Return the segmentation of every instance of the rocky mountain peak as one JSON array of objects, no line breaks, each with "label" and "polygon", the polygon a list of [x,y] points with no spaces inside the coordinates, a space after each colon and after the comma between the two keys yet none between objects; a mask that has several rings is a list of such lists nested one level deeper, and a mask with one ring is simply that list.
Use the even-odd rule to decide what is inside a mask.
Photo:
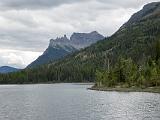
[{"label": "rocky mountain peak", "polygon": [[69,40],[65,34],[63,37],[58,37],[55,39],[51,39],[50,42],[49,46],[51,47],[64,46],[62,47],[67,46],[72,46],[77,49],[80,49],[88,46],[100,40],[104,39],[104,36],[100,34],[96,31],[92,31],[94,32],[86,33],[76,33],[74,32],[71,36]]},{"label": "rocky mountain peak", "polygon": [[54,47],[58,45],[68,45],[69,44],[69,40],[65,34],[63,37],[58,37],[55,39],[51,39],[49,45],[50,47]]},{"label": "rocky mountain peak", "polygon": [[104,38],[104,36],[100,34],[96,31],[92,31],[94,32],[86,33],[73,33],[70,38],[70,40],[72,45],[79,49],[82,48],[86,47],[100,40],[103,40]]}]

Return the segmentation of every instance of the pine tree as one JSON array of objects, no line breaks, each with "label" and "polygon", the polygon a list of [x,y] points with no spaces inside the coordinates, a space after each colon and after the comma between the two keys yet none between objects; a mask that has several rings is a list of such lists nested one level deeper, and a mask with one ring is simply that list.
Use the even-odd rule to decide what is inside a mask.
[{"label": "pine tree", "polygon": [[158,61],[160,57],[160,40],[157,40],[155,48],[156,52],[156,61]]}]

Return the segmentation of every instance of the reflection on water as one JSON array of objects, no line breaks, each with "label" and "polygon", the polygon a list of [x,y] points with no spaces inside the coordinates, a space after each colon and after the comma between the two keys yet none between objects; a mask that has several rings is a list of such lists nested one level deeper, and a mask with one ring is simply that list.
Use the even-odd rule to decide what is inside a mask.
[{"label": "reflection on water", "polygon": [[93,91],[85,89],[92,85],[68,84],[51,84],[49,85],[12,85],[0,86],[0,120],[160,120],[160,94],[150,93],[142,93],[134,92],[128,93],[111,92]]}]

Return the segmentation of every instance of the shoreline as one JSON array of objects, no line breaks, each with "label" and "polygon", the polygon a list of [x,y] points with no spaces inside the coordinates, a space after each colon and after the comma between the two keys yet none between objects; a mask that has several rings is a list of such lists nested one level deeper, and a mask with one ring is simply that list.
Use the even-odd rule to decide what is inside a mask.
[{"label": "shoreline", "polygon": [[41,82],[37,83],[25,83],[19,84],[21,83],[14,84],[16,83],[4,84],[0,84],[0,86],[4,86],[3,85],[5,86],[6,85],[39,85],[44,84],[42,85],[49,84],[67,84],[80,85],[94,85],[94,83],[92,82]]},{"label": "shoreline", "polygon": [[92,86],[94,87],[88,88],[89,90],[104,91],[108,91],[123,92],[142,92],[155,93],[159,93],[160,95],[160,87],[153,87],[143,88],[145,89],[136,87],[128,88],[117,87],[113,88],[103,87],[98,87]]}]

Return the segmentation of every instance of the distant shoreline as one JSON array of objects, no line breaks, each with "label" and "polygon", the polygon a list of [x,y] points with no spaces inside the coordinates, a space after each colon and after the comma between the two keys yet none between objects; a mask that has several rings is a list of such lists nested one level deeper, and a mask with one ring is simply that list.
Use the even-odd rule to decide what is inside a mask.
[{"label": "distant shoreline", "polygon": [[80,85],[94,85],[94,83],[92,82],[40,82],[38,83],[27,83],[19,84],[21,83],[17,84],[19,83],[15,84],[14,83],[12,84],[0,84],[0,86],[7,85],[34,85],[47,84],[67,84]]},{"label": "distant shoreline", "polygon": [[145,89],[136,87],[128,88],[117,87],[113,88],[103,87],[98,87],[92,86],[94,87],[88,88],[89,90],[104,91],[109,91],[124,92],[141,92],[156,93],[160,93],[160,87],[153,87],[143,88]]}]

